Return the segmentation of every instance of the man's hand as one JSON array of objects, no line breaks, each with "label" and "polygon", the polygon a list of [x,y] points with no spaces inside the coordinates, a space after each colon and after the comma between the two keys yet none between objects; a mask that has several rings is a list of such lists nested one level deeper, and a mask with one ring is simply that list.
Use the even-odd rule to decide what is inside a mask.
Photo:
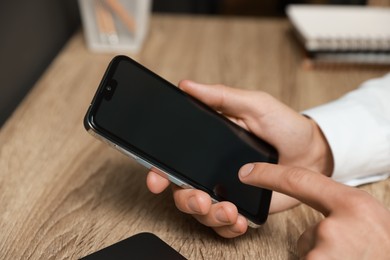
[{"label": "man's hand", "polygon": [[319,211],[325,216],[323,220],[308,229],[303,233],[298,241],[298,253],[307,259],[389,259],[390,253],[390,212],[366,192],[336,182],[322,175],[303,168],[291,167],[261,163],[246,164],[240,169],[239,177],[242,182],[250,185],[267,188],[293,197]]},{"label": "man's hand", "polygon": [[[242,127],[250,131],[276,148],[279,154],[279,163],[283,165],[299,166],[330,175],[333,167],[332,156],[328,144],[317,125],[307,117],[303,116],[281,103],[271,96],[263,92],[238,89],[228,87],[221,85],[205,85],[186,80],[179,83],[179,88],[211,107]],[[225,237],[233,237],[243,234],[247,229],[247,221],[243,216],[239,215],[235,206],[231,202],[212,203],[209,195],[202,191],[193,189],[183,189],[173,186],[173,194],[177,208],[185,213],[192,214],[197,220],[206,225],[214,228],[217,233]],[[274,193],[272,198],[270,212],[278,212],[292,207],[298,204],[297,200],[280,193]],[[160,193],[168,187],[170,182],[154,172],[149,172],[147,179],[147,187],[154,193]]]}]

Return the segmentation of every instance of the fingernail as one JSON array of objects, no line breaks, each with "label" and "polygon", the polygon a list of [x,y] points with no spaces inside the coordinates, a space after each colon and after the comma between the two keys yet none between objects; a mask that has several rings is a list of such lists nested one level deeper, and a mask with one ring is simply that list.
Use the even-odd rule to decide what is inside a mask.
[{"label": "fingernail", "polygon": [[[238,222],[245,221],[246,223],[246,219],[243,217],[239,215],[237,220],[236,224],[231,226],[230,230],[235,233],[239,234],[243,234],[245,231],[245,226],[243,230],[243,225],[238,224]],[[244,219],[241,219],[242,218]]]},{"label": "fingernail", "polygon": [[240,177],[244,178],[245,177],[249,175],[253,169],[254,168],[254,164],[250,163],[248,164],[247,164],[242,167],[241,168],[239,172]]},{"label": "fingernail", "polygon": [[201,212],[201,210],[198,202],[195,196],[193,196],[189,198],[188,203],[189,208],[196,214],[200,214]]},{"label": "fingernail", "polygon": [[216,214],[216,219],[221,222],[224,223],[230,223],[230,221],[224,209],[222,208],[221,208],[217,210],[215,214]]},{"label": "fingernail", "polygon": [[181,83],[179,84],[179,88],[182,84],[184,84],[188,86],[193,86],[194,84],[194,82],[190,80],[185,80],[181,81]]},{"label": "fingernail", "polygon": [[186,80],[188,85],[196,85],[196,82],[195,82],[191,80]]},{"label": "fingernail", "polygon": [[186,90],[189,86],[189,88],[194,88],[194,87],[196,88],[198,84],[197,84],[194,82],[190,80],[182,80],[184,81],[180,82],[179,87],[181,90],[186,91]]}]

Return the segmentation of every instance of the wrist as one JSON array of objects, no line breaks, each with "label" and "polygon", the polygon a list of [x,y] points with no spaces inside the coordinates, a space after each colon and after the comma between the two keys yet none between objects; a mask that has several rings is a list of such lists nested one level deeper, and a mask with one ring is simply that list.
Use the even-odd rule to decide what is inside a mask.
[{"label": "wrist", "polygon": [[312,129],[312,135],[311,146],[310,144],[311,149],[310,153],[312,158],[312,168],[317,171],[325,175],[330,177],[332,174],[334,166],[333,155],[331,149],[327,140],[325,136],[320,128],[315,121],[310,118],[307,118],[310,122]]}]

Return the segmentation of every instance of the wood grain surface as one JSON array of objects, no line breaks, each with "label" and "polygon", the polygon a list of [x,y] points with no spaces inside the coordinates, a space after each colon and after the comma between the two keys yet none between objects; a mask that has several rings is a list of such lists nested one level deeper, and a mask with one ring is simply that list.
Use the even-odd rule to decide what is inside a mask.
[{"label": "wood grain surface", "polygon": [[[245,235],[235,239],[224,239],[219,237],[210,229],[201,225],[191,217],[178,211],[175,207],[170,190],[158,195],[150,194],[145,185],[146,169],[87,134],[82,125],[83,117],[108,63],[113,55],[92,53],[87,50],[80,31],[69,42],[2,129],[0,135],[0,259],[77,259],[135,234],[146,231],[154,233],[186,257],[192,259],[296,259],[296,241],[302,232],[321,218],[320,214],[303,205],[288,211],[270,216],[268,222],[260,229],[252,229]],[[241,18],[224,18],[173,16],[152,16],[150,31],[142,52],[131,56],[170,81],[175,83],[182,79],[191,79],[206,83],[222,83],[240,88],[255,89],[267,91],[295,109],[300,110],[332,100],[355,88],[363,81],[384,74],[387,68],[329,67],[306,71],[302,66],[302,53],[291,35],[289,24],[284,20]],[[385,181],[363,187],[386,205],[390,206],[390,181]]]}]

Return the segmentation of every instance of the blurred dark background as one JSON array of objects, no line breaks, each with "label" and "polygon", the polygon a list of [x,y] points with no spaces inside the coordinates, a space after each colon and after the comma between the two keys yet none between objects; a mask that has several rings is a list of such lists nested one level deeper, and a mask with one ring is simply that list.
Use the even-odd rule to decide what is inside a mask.
[{"label": "blurred dark background", "polygon": [[[70,37],[80,26],[80,19],[77,0],[37,0],[33,1],[13,0],[13,1],[0,1],[0,33],[1,37],[0,48],[0,128],[6,120]],[[194,14],[248,16],[273,16],[280,17],[284,15],[284,9],[287,4],[294,3],[333,4],[366,4],[365,0],[316,0],[298,1],[276,0],[159,0],[154,0],[152,12],[179,13]]]},{"label": "blurred dark background", "polygon": [[213,14],[216,15],[229,15],[252,16],[283,16],[285,8],[289,4],[350,4],[361,5],[366,4],[366,0],[300,0],[253,0],[178,0],[155,0],[154,2],[153,11],[158,12],[183,13]]}]

